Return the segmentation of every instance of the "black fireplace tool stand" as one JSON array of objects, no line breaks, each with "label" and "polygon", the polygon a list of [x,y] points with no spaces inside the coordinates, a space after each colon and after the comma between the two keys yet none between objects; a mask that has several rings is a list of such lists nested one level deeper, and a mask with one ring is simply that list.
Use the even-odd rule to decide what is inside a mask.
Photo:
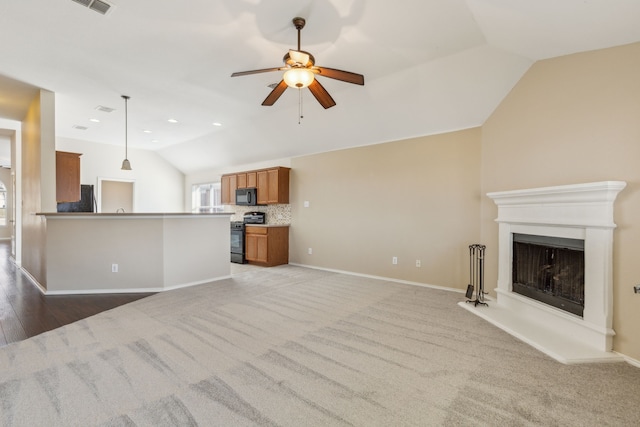
[{"label": "black fireplace tool stand", "polygon": [[[466,293],[467,303],[472,303],[476,306],[480,305],[489,306],[484,300],[484,257],[486,246],[479,244],[473,244],[469,246],[470,266],[470,282],[468,285]],[[473,298],[474,290],[475,288],[475,301]]]}]

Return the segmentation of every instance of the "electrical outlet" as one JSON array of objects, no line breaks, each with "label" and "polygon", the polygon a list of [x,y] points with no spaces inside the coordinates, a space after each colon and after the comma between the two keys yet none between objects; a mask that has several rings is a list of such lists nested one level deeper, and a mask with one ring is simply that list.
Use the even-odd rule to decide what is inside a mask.
[{"label": "electrical outlet", "polygon": [[112,263],[112,267],[111,271],[114,273],[117,273],[118,271],[118,266],[119,268],[118,264],[114,263],[113,265]]},{"label": "electrical outlet", "polygon": [[421,267],[421,260],[416,260],[416,267]]},{"label": "electrical outlet", "polygon": [[312,248],[308,248],[308,254],[311,255],[312,255],[313,251]]},{"label": "electrical outlet", "polygon": [[310,207],[310,203],[309,201],[305,201],[304,200],[303,205],[305,208],[309,208]]},{"label": "electrical outlet", "polygon": [[392,263],[393,265],[397,265],[398,263],[398,258],[394,256],[393,258],[392,256]]}]

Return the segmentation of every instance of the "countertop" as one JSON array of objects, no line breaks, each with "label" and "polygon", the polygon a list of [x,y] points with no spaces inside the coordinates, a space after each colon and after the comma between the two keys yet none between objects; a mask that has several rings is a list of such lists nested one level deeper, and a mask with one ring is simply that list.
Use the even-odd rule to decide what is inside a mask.
[{"label": "countertop", "polygon": [[287,224],[245,224],[245,227],[262,227],[271,228],[284,227],[288,227],[291,225]]}]

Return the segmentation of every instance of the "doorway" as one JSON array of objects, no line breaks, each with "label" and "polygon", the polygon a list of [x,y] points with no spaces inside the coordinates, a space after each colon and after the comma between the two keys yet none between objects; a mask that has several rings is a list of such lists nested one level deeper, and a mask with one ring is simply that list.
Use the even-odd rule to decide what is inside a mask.
[{"label": "doorway", "polygon": [[98,212],[105,213],[125,212],[130,213],[134,212],[135,180],[129,180],[102,178],[98,178],[97,204],[98,208]]}]

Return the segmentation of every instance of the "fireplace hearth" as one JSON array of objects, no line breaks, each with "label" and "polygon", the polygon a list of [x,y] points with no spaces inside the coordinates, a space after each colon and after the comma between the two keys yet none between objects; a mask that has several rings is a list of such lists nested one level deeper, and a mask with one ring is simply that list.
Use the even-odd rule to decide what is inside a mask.
[{"label": "fireplace hearth", "polygon": [[460,305],[563,363],[580,363],[624,360],[613,352],[613,276],[614,200],[627,183],[619,181],[600,182],[488,193],[498,208],[498,276],[495,302],[486,307],[478,308]]}]

